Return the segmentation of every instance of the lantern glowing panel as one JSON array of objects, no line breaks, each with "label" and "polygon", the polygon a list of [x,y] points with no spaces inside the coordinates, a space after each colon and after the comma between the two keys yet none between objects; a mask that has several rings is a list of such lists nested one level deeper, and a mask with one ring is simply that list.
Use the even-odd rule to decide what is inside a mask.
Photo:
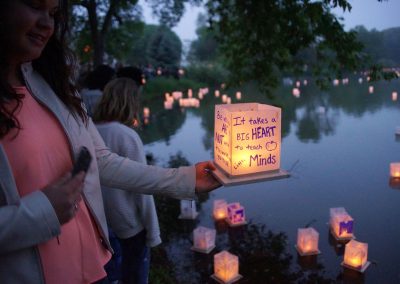
[{"label": "lantern glowing panel", "polygon": [[338,207],[340,208],[330,208],[330,225],[331,231],[334,236],[337,240],[347,240],[352,239],[354,238],[353,231],[353,225],[354,221],[353,219],[346,211],[343,207]]},{"label": "lantern glowing panel", "polygon": [[197,217],[198,213],[196,210],[196,205],[194,200],[181,200],[180,202],[180,206],[181,212],[178,218],[181,219],[194,219]]},{"label": "lantern glowing panel", "polygon": [[247,224],[245,217],[245,212],[244,207],[239,204],[241,203],[235,202],[237,203],[232,203],[228,204],[227,208],[227,212],[228,216],[226,220],[230,226],[238,226],[242,225]]},{"label": "lantern glowing panel", "polygon": [[318,248],[319,234],[315,229],[311,228],[300,228],[299,230],[298,228],[297,239],[297,243],[296,248],[299,253],[301,256],[308,255],[312,255],[319,254],[320,252]]},{"label": "lantern glowing panel", "polygon": [[214,200],[213,207],[213,216],[215,220],[219,220],[226,219],[227,217],[227,202],[224,200],[220,199],[218,200]]},{"label": "lantern glowing panel", "polygon": [[390,163],[390,176],[393,178],[400,178],[400,163]]},{"label": "lantern glowing panel", "polygon": [[239,273],[239,268],[238,257],[226,251],[223,251],[214,255],[214,273],[212,277],[218,281],[224,283],[232,283],[238,280],[243,277]]},{"label": "lantern glowing panel", "polygon": [[210,229],[202,226],[198,226],[193,232],[193,245],[192,250],[199,251],[197,252],[209,253],[214,247],[215,249],[215,244],[216,230],[214,229]]},{"label": "lantern glowing panel", "polygon": [[366,243],[358,242],[354,240],[351,240],[350,242],[346,244],[345,249],[344,256],[344,260],[342,264],[343,266],[362,272],[364,272],[367,267],[368,267],[370,263],[368,260],[368,244]]},{"label": "lantern glowing panel", "polygon": [[269,171],[278,170],[280,166],[281,130],[281,109],[276,107],[254,103],[245,103],[241,104],[221,105],[215,105],[215,116],[214,161],[227,175],[232,176]]}]

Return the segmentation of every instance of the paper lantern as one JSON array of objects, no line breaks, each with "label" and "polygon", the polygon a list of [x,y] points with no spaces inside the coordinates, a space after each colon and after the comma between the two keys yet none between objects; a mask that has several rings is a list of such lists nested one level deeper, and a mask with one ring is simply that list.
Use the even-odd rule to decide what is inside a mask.
[{"label": "paper lantern", "polygon": [[198,213],[196,209],[196,205],[194,200],[181,200],[180,202],[180,206],[181,212],[178,218],[181,219],[195,219],[198,215]]},{"label": "paper lantern", "polygon": [[173,101],[167,100],[168,101],[164,101],[164,109],[168,110],[173,108]]},{"label": "paper lantern", "polygon": [[297,243],[296,248],[300,255],[302,256],[319,254],[320,252],[318,248],[319,234],[315,229],[311,228],[300,228],[299,230],[298,228],[297,239]]},{"label": "paper lantern", "polygon": [[231,98],[229,97],[226,98],[226,103],[229,104],[231,104]]},{"label": "paper lantern", "polygon": [[144,107],[143,110],[143,117],[145,118],[149,118],[150,116],[150,109],[148,107]]},{"label": "paper lantern", "polygon": [[398,95],[398,93],[396,92],[392,92],[392,101],[397,101]]},{"label": "paper lantern", "polygon": [[192,98],[193,97],[193,93],[192,89],[188,89],[188,98]]},{"label": "paper lantern", "polygon": [[374,86],[369,86],[369,92],[371,95],[374,91]]},{"label": "paper lantern", "polygon": [[214,255],[214,273],[211,277],[221,283],[232,283],[242,278],[242,277],[239,273],[239,268],[238,257],[232,254],[227,251],[223,251]]},{"label": "paper lantern", "polygon": [[219,90],[215,90],[215,92],[214,93],[216,98],[218,98],[220,95],[220,91]]},{"label": "paper lantern", "polygon": [[297,98],[301,97],[300,96],[300,90],[297,88],[293,88],[292,91],[292,95]]},{"label": "paper lantern", "polygon": [[237,203],[232,203],[228,204],[227,208],[227,212],[228,216],[227,216],[226,220],[230,226],[238,226],[242,225],[247,224],[247,222],[245,218],[245,211],[244,207],[239,204],[241,203],[235,202]]},{"label": "paper lantern", "polygon": [[264,180],[288,177],[288,173],[280,169],[281,137],[281,109],[273,106],[255,103],[240,103],[242,104],[219,105],[215,105],[214,152],[214,161],[218,169],[212,173],[225,185],[229,185],[237,183],[244,183],[264,179]]},{"label": "paper lantern", "polygon": [[241,92],[237,91],[239,92],[236,92],[236,98],[237,100],[241,100],[242,96]]},{"label": "paper lantern", "polygon": [[228,96],[225,94],[223,94],[221,98],[222,102],[225,103],[227,102]]},{"label": "paper lantern", "polygon": [[301,85],[301,82],[300,81],[296,81],[296,84],[295,84],[298,89]]},{"label": "paper lantern", "polygon": [[308,85],[308,81],[306,79],[303,81],[303,85],[306,86]]},{"label": "paper lantern", "polygon": [[390,163],[390,176],[393,178],[400,178],[400,163]]},{"label": "paper lantern", "polygon": [[227,202],[224,200],[220,199],[218,200],[214,200],[213,207],[213,216],[215,220],[222,220],[227,218]]},{"label": "paper lantern", "polygon": [[204,253],[208,253],[214,249],[215,247],[215,243],[216,231],[215,229],[211,229],[201,226],[200,226],[193,231],[193,245],[192,250]]},{"label": "paper lantern", "polygon": [[172,93],[173,98],[176,100],[180,99],[181,97],[182,99],[183,93],[182,92],[176,91]]},{"label": "paper lantern", "polygon": [[339,84],[339,80],[338,79],[334,79],[333,81],[333,85],[336,86],[340,85]]},{"label": "paper lantern", "polygon": [[368,244],[366,243],[358,242],[354,240],[351,240],[350,242],[346,244],[345,248],[344,257],[342,264],[345,267],[356,270],[360,272],[364,272],[366,270],[370,263],[368,260]]},{"label": "paper lantern", "polygon": [[358,80],[359,84],[362,84],[363,82],[363,78],[359,78]]},{"label": "paper lantern", "polygon": [[343,207],[338,207],[340,208],[330,208],[330,225],[331,231],[334,237],[338,240],[349,240],[354,238],[353,231],[353,226],[354,222],[353,218],[349,215]]}]

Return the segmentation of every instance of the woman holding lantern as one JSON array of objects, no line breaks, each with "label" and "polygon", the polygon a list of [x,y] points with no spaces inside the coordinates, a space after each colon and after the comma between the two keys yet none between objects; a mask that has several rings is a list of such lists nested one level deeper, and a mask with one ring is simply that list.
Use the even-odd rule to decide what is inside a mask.
[{"label": "woman holding lantern", "polygon": [[[109,245],[100,184],[144,194],[162,194],[177,198],[193,198],[197,192],[206,192],[221,186],[207,171],[215,169],[210,162],[201,162],[192,167],[184,167],[177,169],[166,169],[144,165],[116,155],[107,148],[91,120],[85,112],[72,80],[74,58],[65,46],[65,36],[67,31],[68,5],[67,0],[2,0],[0,4],[0,195],[0,280],[5,283],[93,283],[102,281],[106,276],[103,266],[109,259],[112,251]],[[70,174],[77,154],[82,146],[86,147],[93,158],[89,168],[74,175]]]}]

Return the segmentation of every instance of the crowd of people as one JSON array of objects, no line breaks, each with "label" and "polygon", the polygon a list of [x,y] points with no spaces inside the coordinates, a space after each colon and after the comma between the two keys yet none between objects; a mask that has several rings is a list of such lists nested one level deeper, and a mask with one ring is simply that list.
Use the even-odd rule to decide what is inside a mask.
[{"label": "crowd of people", "polygon": [[[117,242],[114,246],[122,252],[121,271],[121,283],[147,283],[150,257],[149,248],[161,243],[157,217],[152,194],[159,194],[179,199],[193,199],[197,193],[208,192],[221,186],[209,171],[215,169],[210,161],[200,162],[193,166],[170,169],[146,165],[143,152],[143,145],[133,126],[140,122],[138,115],[141,88],[134,76],[135,68],[125,68],[114,72],[111,68],[104,81],[97,74],[87,78],[82,100],[73,79],[75,58],[67,47],[66,36],[68,29],[68,0],[2,0],[0,4],[0,228],[0,283],[110,283],[108,268],[114,251],[109,239],[109,227]],[[93,158],[88,169],[72,176],[71,171],[82,147],[86,147]]]}]

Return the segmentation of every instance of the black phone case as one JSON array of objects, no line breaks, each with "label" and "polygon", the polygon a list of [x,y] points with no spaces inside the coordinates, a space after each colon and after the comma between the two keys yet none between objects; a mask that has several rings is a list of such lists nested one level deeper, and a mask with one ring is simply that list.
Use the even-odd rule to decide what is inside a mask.
[{"label": "black phone case", "polygon": [[80,150],[79,155],[74,165],[72,172],[72,176],[76,175],[77,174],[82,171],[87,172],[88,169],[90,165],[92,158],[90,153],[86,147],[82,147]]}]

